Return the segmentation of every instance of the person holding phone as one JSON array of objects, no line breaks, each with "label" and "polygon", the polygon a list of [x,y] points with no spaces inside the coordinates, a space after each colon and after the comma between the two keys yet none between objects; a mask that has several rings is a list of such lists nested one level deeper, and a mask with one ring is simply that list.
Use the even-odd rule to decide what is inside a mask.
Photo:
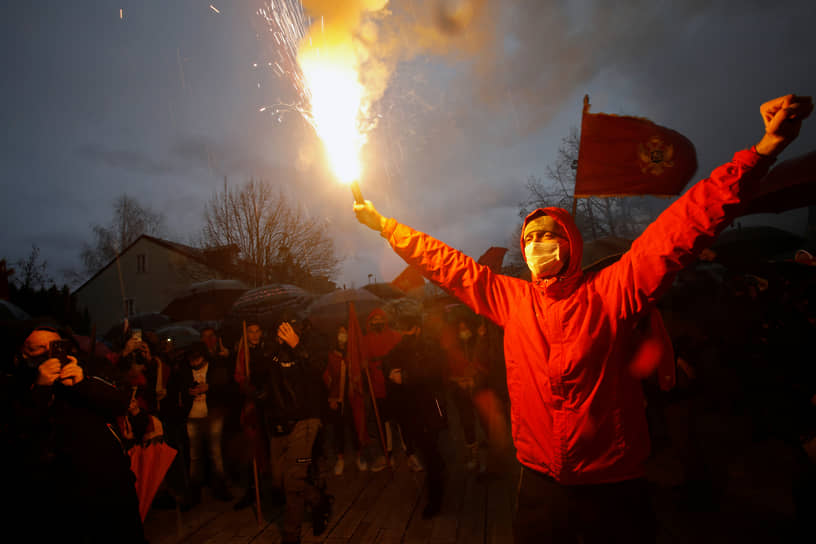
[{"label": "person holding phone", "polygon": [[0,417],[0,432],[7,447],[0,448],[0,479],[12,500],[5,513],[12,527],[3,527],[10,534],[23,534],[34,540],[58,540],[107,541],[115,534],[118,542],[144,542],[133,473],[115,424],[116,418],[126,414],[130,396],[109,382],[90,373],[55,328],[41,327],[30,332],[2,377]]}]

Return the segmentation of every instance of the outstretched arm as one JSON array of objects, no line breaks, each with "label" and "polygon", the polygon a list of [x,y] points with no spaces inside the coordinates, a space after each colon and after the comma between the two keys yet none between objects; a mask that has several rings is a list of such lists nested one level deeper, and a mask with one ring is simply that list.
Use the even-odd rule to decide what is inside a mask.
[{"label": "outstretched arm", "polygon": [[657,300],[671,284],[677,272],[691,263],[702,250],[710,245],[724,228],[739,214],[745,201],[756,188],[776,156],[794,140],[800,131],[802,121],[811,113],[813,106],[811,98],[788,95],[766,102],[760,109],[766,131],[759,143],[750,150],[737,152],[732,161],[715,169],[709,177],[697,183],[662,213],[634,242],[631,249],[616,263],[598,273],[596,284],[607,300],[624,317],[639,313],[649,304]]},{"label": "outstretched arm", "polygon": [[493,273],[487,266],[479,265],[474,259],[430,236],[398,223],[393,219],[386,219],[376,210],[369,200],[353,206],[359,222],[378,232],[387,239],[396,253],[408,263],[420,269],[426,277],[451,292],[477,313],[487,317],[500,326],[504,326],[511,311],[512,303],[517,293],[525,289],[529,282]]}]

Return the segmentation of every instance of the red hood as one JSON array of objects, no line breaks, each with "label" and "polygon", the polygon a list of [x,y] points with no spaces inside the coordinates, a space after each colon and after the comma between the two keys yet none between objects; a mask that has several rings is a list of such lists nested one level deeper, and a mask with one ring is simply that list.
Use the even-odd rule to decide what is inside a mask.
[{"label": "red hood", "polygon": [[568,294],[573,291],[583,276],[581,266],[583,251],[583,239],[572,217],[566,210],[556,207],[547,207],[538,209],[527,215],[522,226],[520,237],[520,242],[522,257],[526,263],[524,239],[524,229],[531,220],[543,215],[550,215],[566,232],[570,247],[570,255],[568,265],[554,278],[540,279],[533,273],[533,282],[541,286],[550,294],[554,296]]},{"label": "red hood", "polygon": [[[400,341],[401,337],[400,333],[389,328],[387,318],[387,314],[380,308],[375,308],[368,316],[366,322],[367,330],[363,338],[365,353],[366,358],[379,360],[391,350]],[[379,332],[375,332],[370,329],[370,321],[377,316],[382,316],[385,320],[385,324],[383,330]]]},{"label": "red hood", "polygon": [[385,321],[385,327],[388,328],[388,324],[387,315],[384,310],[380,308],[376,308],[370,312],[366,319],[366,326],[368,327],[373,318],[378,316],[382,317]]}]

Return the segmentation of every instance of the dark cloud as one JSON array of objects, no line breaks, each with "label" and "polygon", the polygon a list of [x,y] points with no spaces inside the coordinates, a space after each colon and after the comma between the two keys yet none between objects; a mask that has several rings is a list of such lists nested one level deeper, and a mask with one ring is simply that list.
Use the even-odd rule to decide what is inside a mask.
[{"label": "dark cloud", "polygon": [[112,168],[125,170],[133,173],[154,176],[163,176],[175,173],[179,171],[178,167],[165,160],[157,160],[139,151],[120,149],[112,149],[96,144],[85,144],[78,147],[76,151],[79,157]]},{"label": "dark cloud", "polygon": [[[808,0],[774,2],[666,1],[418,0],[392,3],[391,31],[383,30],[379,66],[372,65],[368,78],[394,71],[376,111],[381,117],[364,152],[363,192],[387,215],[394,216],[476,256],[489,246],[516,242],[517,203],[524,199],[527,176],[543,176],[563,136],[580,124],[581,98],[589,93],[594,111],[644,116],[685,133],[697,145],[701,175],[762,135],[757,106],[763,101],[788,92],[816,94],[816,72],[810,69],[816,4]],[[0,182],[6,195],[0,244],[9,257],[23,257],[36,242],[56,271],[77,254],[93,223],[106,223],[113,199],[124,191],[165,215],[171,235],[183,242],[200,230],[204,205],[226,176],[231,184],[253,177],[277,183],[311,215],[328,220],[340,253],[349,257],[342,280],[361,284],[370,272],[389,280],[404,267],[379,238],[356,223],[350,211],[350,194],[325,171],[320,144],[309,126],[294,115],[278,119],[259,109],[292,98],[292,83],[261,69],[276,53],[250,5],[224,5],[218,15],[198,1],[182,0],[157,7],[144,1],[124,0],[118,4],[87,0],[61,3],[16,3],[3,13],[0,38],[6,52],[0,110],[5,132],[0,137]],[[789,156],[816,147],[816,120],[810,120]],[[36,210],[46,210],[48,222],[36,221]]]}]

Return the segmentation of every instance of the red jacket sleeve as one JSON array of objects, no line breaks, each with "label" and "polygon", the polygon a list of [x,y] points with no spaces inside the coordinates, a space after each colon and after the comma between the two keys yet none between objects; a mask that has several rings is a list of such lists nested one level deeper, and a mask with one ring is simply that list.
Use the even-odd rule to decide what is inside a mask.
[{"label": "red jacket sleeve", "polygon": [[477,313],[487,317],[500,326],[504,326],[512,309],[512,301],[517,293],[524,289],[525,281],[494,273],[486,266],[478,264],[475,260],[461,252],[428,235],[413,229],[389,218],[381,234],[389,242],[396,253],[408,263],[416,266],[422,271],[424,276],[452,293]]},{"label": "red jacket sleeve", "polygon": [[594,280],[596,288],[610,305],[611,310],[622,318],[633,316],[658,299],[671,285],[677,272],[691,263],[703,249],[711,245],[718,235],[740,212],[746,197],[756,190],[759,181],[773,161],[758,154],[753,149],[736,152],[733,160],[715,169],[709,177],[699,182],[659,215],[633,243],[631,249],[616,263],[600,271]]}]

